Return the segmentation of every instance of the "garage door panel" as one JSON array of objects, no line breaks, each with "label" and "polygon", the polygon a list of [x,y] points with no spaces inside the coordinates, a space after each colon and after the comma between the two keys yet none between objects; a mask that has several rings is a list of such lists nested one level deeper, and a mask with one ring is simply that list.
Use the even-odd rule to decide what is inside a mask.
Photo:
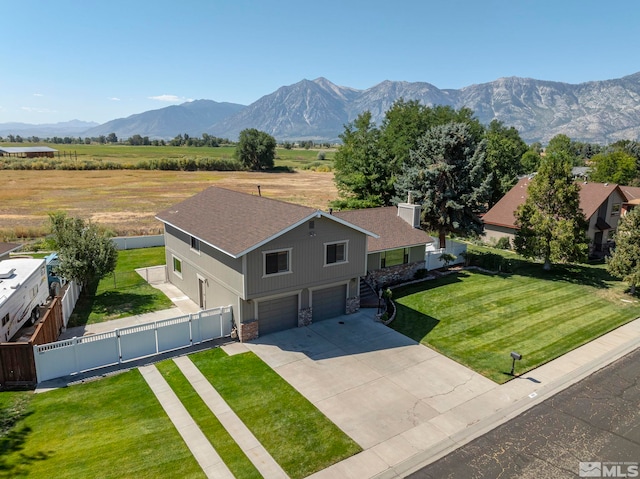
[{"label": "garage door panel", "polygon": [[346,284],[333,287],[312,291],[312,309],[313,321],[319,321],[344,315],[346,308]]},{"label": "garage door panel", "polygon": [[292,328],[298,326],[298,297],[296,295],[259,302],[258,307],[259,335],[263,335]]}]

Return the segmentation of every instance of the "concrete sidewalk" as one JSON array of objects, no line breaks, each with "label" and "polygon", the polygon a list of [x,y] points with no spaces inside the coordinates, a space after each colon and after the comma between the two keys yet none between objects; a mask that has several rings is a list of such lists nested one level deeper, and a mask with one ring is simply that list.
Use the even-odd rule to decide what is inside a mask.
[{"label": "concrete sidewalk", "polygon": [[265,478],[285,479],[289,477],[244,424],[200,371],[196,367],[186,355],[173,360],[186,378],[191,384],[198,394],[249,459]]},{"label": "concrete sidewalk", "polygon": [[366,478],[375,477],[384,478],[401,477],[443,456],[628,353],[640,346],[640,320],[633,321],[561,357],[504,384],[500,385],[374,321],[371,309],[356,314],[266,336],[250,343],[222,346],[237,352],[245,348],[254,352],[323,412],[332,421],[363,447],[364,451],[311,476],[315,479],[342,477]]},{"label": "concrete sidewalk", "polygon": [[171,388],[154,365],[140,367],[139,370],[145,380],[190,450],[196,460],[208,478],[224,478],[233,479],[234,477],[231,472],[194,421]]}]

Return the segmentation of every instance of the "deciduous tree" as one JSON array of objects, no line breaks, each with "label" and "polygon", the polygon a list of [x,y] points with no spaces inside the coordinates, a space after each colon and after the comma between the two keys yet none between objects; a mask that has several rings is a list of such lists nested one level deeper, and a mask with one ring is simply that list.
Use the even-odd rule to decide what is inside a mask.
[{"label": "deciduous tree", "polygon": [[629,284],[631,295],[635,294],[637,285],[640,284],[640,208],[636,207],[623,217],[620,220],[615,236],[615,247],[611,255],[606,259],[607,269],[610,274],[621,279]]},{"label": "deciduous tree", "polygon": [[81,285],[86,285],[93,281],[98,280],[115,270],[117,259],[117,250],[109,234],[94,223],[85,221],[80,218],[67,217],[65,213],[53,213],[49,215],[51,228],[58,250],[60,264],[57,269],[60,276],[77,280]]},{"label": "deciduous tree", "polygon": [[518,176],[524,173],[524,169],[521,160],[523,155],[528,149],[527,145],[521,138],[517,130],[513,127],[506,128],[503,123],[497,120],[493,120],[487,129],[485,136],[487,143],[486,153],[488,166],[493,175],[491,198],[488,203],[490,207],[499,201],[511,188],[517,182]]},{"label": "deciduous tree", "polygon": [[552,262],[568,262],[583,261],[586,257],[588,249],[588,239],[586,235],[587,222],[579,204],[579,185],[573,181],[570,162],[563,153],[554,154],[544,157],[538,172],[529,183],[527,200],[515,212],[518,229],[514,241],[516,251],[526,257],[544,259],[544,270],[550,270]]},{"label": "deciduous tree", "polygon": [[592,159],[592,168],[588,178],[597,182],[607,182],[630,186],[637,176],[636,159],[623,151],[619,150],[608,153],[603,153],[595,155]]},{"label": "deciduous tree", "polygon": [[263,170],[273,168],[277,144],[275,138],[267,133],[253,128],[241,131],[239,135],[239,141],[236,147],[235,154],[237,159],[246,167],[252,170]]}]

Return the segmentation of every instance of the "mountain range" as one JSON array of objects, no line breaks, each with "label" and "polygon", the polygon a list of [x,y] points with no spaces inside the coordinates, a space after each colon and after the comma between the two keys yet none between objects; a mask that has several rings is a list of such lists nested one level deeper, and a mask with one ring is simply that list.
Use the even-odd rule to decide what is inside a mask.
[{"label": "mountain range", "polygon": [[[247,106],[232,103],[198,100],[116,119],[100,125],[93,124],[82,131],[75,131],[72,136],[91,137],[113,133],[125,139],[136,134],[153,138],[169,139],[183,133],[200,137],[203,133],[235,140],[242,129],[256,128],[272,135],[279,141],[313,140],[335,142],[344,130],[344,125],[366,110],[371,111],[373,120],[380,124],[385,113],[397,99],[418,100],[427,106],[448,105],[457,109],[464,107],[472,109],[479,120],[486,125],[496,118],[506,125],[516,127],[526,142],[545,142],[560,132],[578,141],[606,144],[621,139],[640,139],[640,72],[617,79],[572,84],[515,77],[501,78],[492,82],[455,89],[441,89],[424,82],[385,81],[365,90],[338,86],[324,78],[305,80],[283,87]],[[24,124],[0,124],[0,135],[11,133],[26,136],[36,135]],[[49,131],[56,125],[46,125]],[[44,125],[31,125],[35,129]],[[68,122],[77,126],[79,122]],[[40,133],[36,136],[50,136]]]}]

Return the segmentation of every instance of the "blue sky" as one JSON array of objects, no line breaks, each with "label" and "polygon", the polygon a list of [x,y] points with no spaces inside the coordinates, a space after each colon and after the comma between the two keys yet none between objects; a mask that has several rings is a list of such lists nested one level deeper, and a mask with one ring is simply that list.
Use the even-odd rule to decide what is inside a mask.
[{"label": "blue sky", "polygon": [[122,0],[24,0],[2,2],[0,97],[0,122],[52,123],[75,119],[102,122],[194,99],[204,99],[249,104],[285,85],[322,76],[339,85],[365,89],[385,80],[425,81],[441,88],[458,88],[507,76],[517,76],[572,83],[617,78],[640,71],[640,5],[634,0],[609,1],[575,0],[515,0],[379,1],[329,0],[310,2],[302,0],[210,0],[206,1]]}]

